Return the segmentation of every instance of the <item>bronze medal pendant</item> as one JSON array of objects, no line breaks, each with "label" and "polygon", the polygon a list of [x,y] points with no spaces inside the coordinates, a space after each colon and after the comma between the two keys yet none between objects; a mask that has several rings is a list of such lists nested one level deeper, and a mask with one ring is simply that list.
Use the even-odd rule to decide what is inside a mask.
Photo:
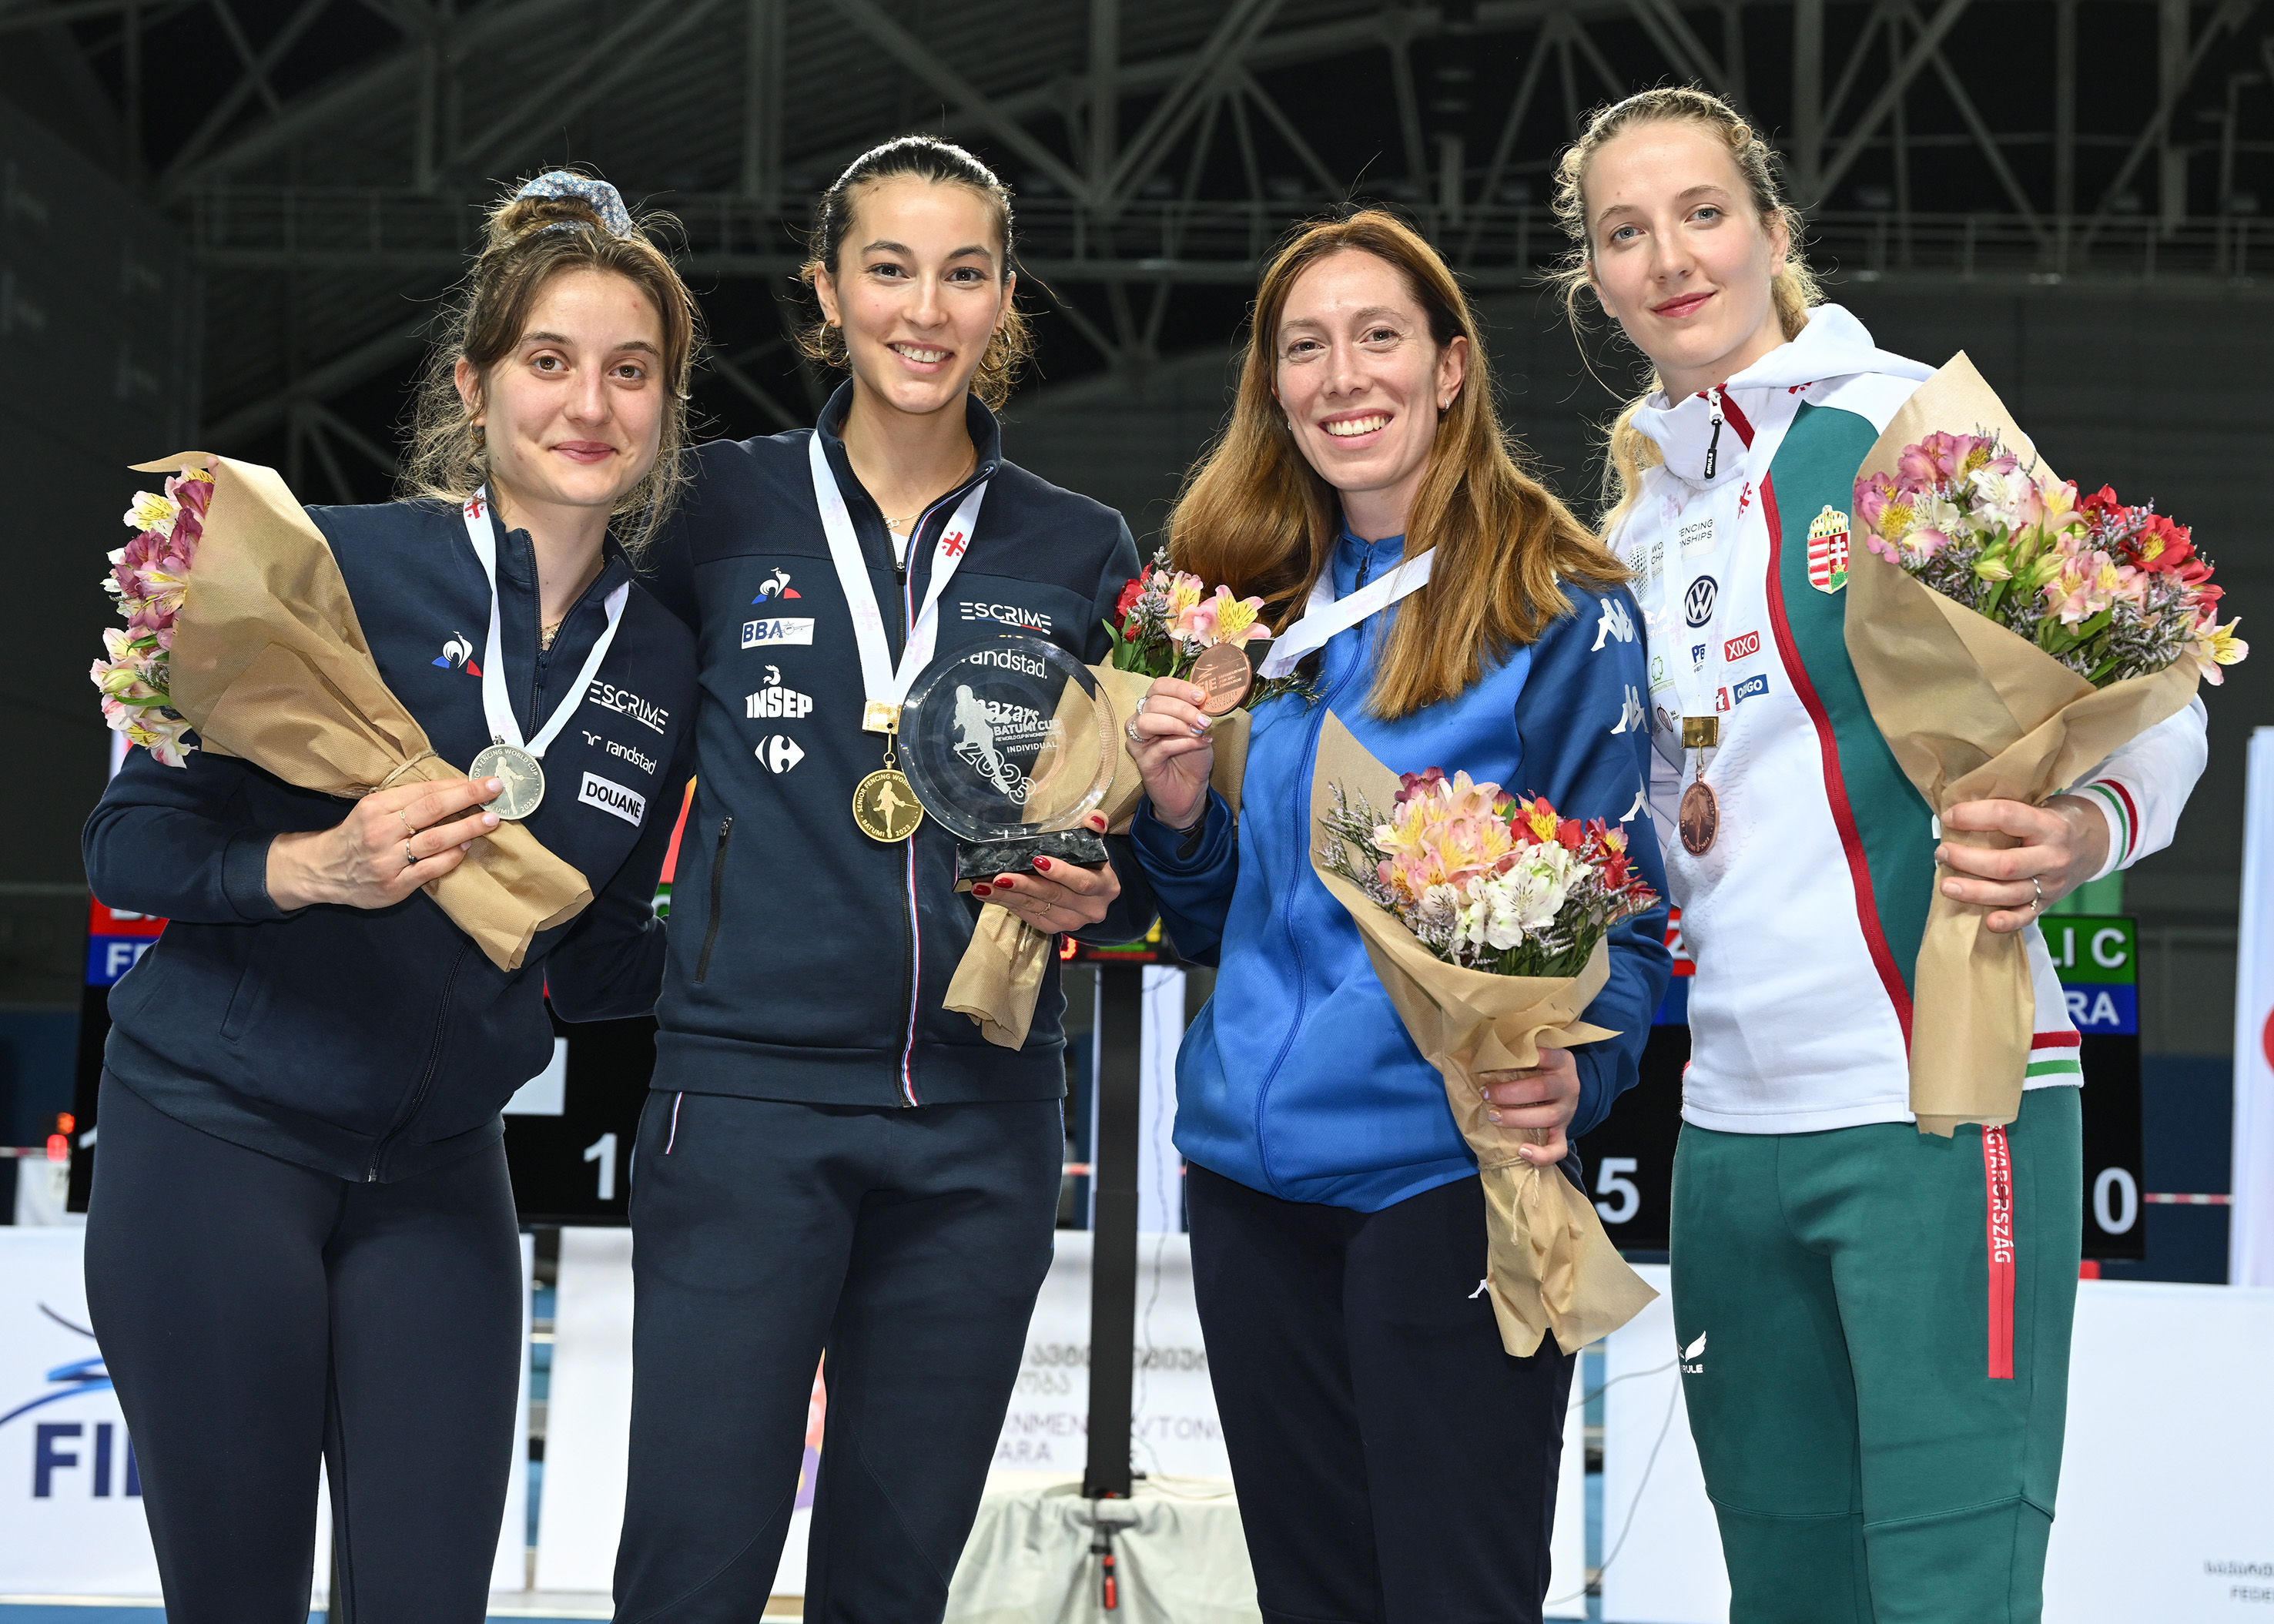
[{"label": "bronze medal pendant", "polygon": [[1210,718],[1229,714],[1245,701],[1254,684],[1254,670],[1241,645],[1218,643],[1205,650],[1198,658],[1188,674],[1189,680],[1207,693],[1199,708]]},{"label": "bronze medal pendant", "polygon": [[896,844],[907,839],[923,821],[924,813],[903,772],[890,767],[869,774],[857,786],[852,803],[854,818],[865,835],[881,843]]},{"label": "bronze medal pendant", "polygon": [[1683,847],[1693,855],[1703,855],[1713,847],[1718,834],[1719,816],[1718,799],[1713,789],[1699,778],[1685,788],[1679,805],[1678,827]]}]

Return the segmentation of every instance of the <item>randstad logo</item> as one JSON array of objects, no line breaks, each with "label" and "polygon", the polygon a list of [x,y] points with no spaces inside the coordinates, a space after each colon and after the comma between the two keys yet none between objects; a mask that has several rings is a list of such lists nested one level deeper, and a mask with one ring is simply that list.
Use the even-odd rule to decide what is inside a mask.
[{"label": "randstad logo", "polygon": [[441,655],[430,663],[437,667],[452,668],[463,665],[469,673],[479,675],[479,667],[471,661],[472,643],[463,633],[456,633],[443,644]]},{"label": "randstad logo", "polygon": [[791,576],[787,571],[778,568],[771,578],[761,586],[757,595],[751,601],[754,605],[764,602],[770,598],[783,599],[797,599],[802,595],[789,585]]},{"label": "randstad logo", "polygon": [[1682,1374],[1704,1374],[1703,1355],[1707,1344],[1707,1334],[1702,1332],[1697,1339],[1681,1350],[1680,1358]]}]

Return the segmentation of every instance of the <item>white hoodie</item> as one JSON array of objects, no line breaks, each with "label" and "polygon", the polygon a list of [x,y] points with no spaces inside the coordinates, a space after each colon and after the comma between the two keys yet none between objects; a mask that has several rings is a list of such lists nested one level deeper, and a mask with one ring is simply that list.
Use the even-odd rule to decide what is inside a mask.
[{"label": "white hoodie", "polygon": [[[1697,966],[1689,1002],[1693,1056],[1684,1083],[1684,1120],[1727,1132],[1785,1133],[1913,1119],[1908,1107],[1909,976],[1931,886],[1932,819],[1869,721],[1841,635],[1849,490],[1862,456],[1931,368],[1877,350],[1857,320],[1837,305],[1821,305],[1801,334],[1710,394],[1646,402],[1633,422],[1662,452],[1610,540],[1632,571],[1648,632],[1656,756],[1652,796],[1685,946]],[[2127,745],[2074,786],[2110,822],[2109,872],[2165,846],[2207,756],[2201,701]],[[2078,1039],[2038,928],[2026,930],[2037,1006],[2026,1087],[2079,1084]],[[1680,717],[1710,710],[1719,716],[1719,746],[1702,756],[1721,815],[1713,845],[1693,856],[1676,836],[1675,808],[1702,755],[1680,748]]]}]

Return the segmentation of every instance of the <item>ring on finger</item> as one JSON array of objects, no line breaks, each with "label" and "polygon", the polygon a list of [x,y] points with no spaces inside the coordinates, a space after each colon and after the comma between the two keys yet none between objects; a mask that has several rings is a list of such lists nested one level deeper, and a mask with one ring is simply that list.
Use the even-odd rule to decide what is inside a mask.
[{"label": "ring on finger", "polygon": [[1141,741],[1141,736],[1133,716],[1130,722],[1126,725],[1125,731],[1126,737],[1133,742]]},{"label": "ring on finger", "polygon": [[2041,881],[2037,876],[2031,876],[2031,883],[2033,890],[2033,896],[2030,906],[2033,914],[2041,913],[2044,906],[2044,900]]},{"label": "ring on finger", "polygon": [[395,811],[404,828],[407,840],[416,836],[418,831],[410,822],[405,812],[398,807]]},{"label": "ring on finger", "polygon": [[406,869],[417,863],[418,860],[412,851],[410,842],[406,841],[403,848],[405,865]]}]

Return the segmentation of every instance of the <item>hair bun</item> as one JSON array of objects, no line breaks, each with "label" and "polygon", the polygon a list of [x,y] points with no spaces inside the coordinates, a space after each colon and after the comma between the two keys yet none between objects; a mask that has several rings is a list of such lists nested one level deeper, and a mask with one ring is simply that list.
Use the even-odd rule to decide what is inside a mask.
[{"label": "hair bun", "polygon": [[606,181],[566,170],[547,171],[525,184],[505,207],[498,210],[490,222],[490,244],[493,249],[539,231],[561,228],[593,227],[618,237],[632,236],[634,226],[618,191]]}]

